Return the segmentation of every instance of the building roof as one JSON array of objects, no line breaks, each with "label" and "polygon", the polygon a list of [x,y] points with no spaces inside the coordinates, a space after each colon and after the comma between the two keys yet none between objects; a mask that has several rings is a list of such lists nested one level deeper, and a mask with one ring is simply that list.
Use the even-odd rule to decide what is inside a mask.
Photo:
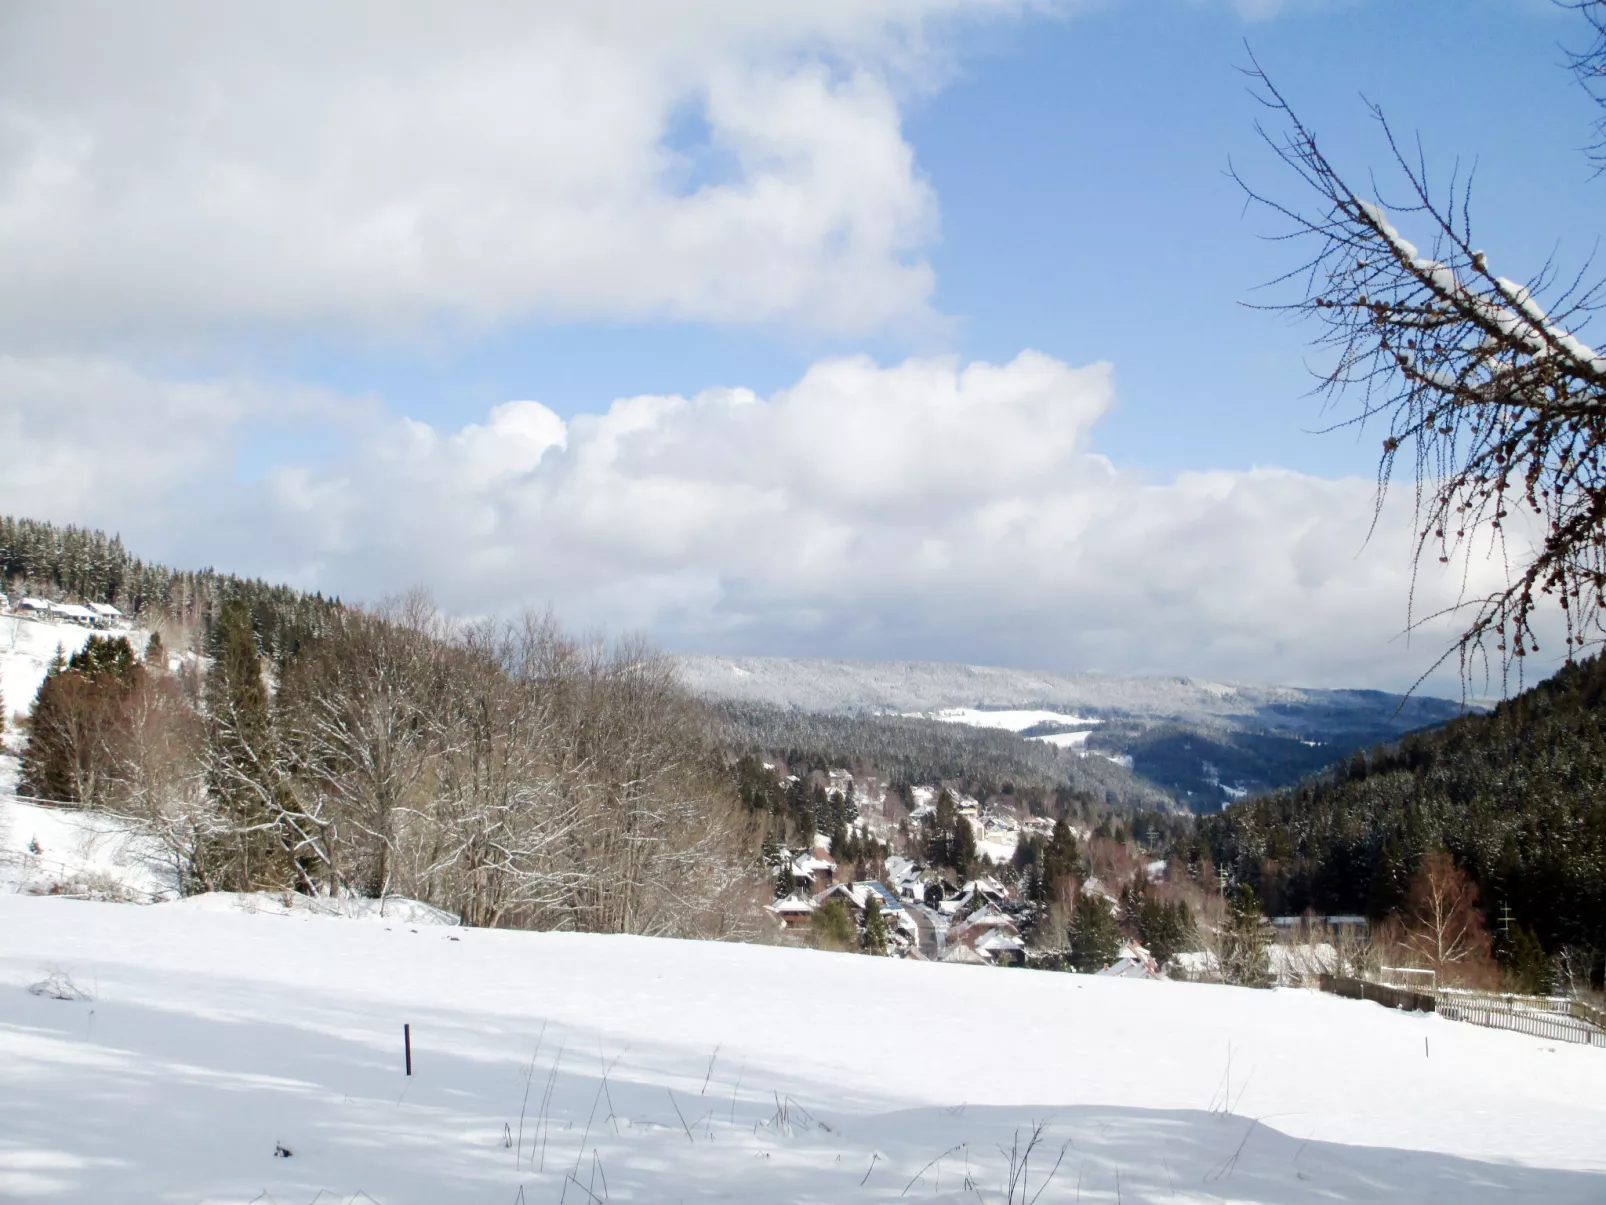
[{"label": "building roof", "polygon": [[1024,949],[1024,942],[1016,936],[995,929],[981,937],[975,944],[976,950],[994,952],[1008,950],[1019,950]]},{"label": "building roof", "polygon": [[811,899],[793,896],[782,899],[766,906],[766,910],[777,915],[787,914],[810,913],[816,910],[817,904]]}]

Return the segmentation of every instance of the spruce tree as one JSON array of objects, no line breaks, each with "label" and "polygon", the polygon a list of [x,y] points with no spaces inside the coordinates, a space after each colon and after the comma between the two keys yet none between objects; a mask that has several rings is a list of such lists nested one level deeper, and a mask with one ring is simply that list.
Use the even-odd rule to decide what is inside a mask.
[{"label": "spruce tree", "polygon": [[1508,935],[1503,937],[1499,954],[1511,987],[1524,994],[1547,995],[1554,989],[1554,974],[1551,962],[1538,938],[1532,930],[1520,925],[1511,925]]},{"label": "spruce tree", "polygon": [[1045,893],[1051,898],[1057,897],[1063,884],[1077,873],[1080,868],[1080,853],[1076,837],[1062,814],[1056,821],[1052,835],[1044,850],[1042,869]]},{"label": "spruce tree", "polygon": [[1071,965],[1073,969],[1084,973],[1102,970],[1114,961],[1120,949],[1121,937],[1118,924],[1110,904],[1104,897],[1093,892],[1083,891],[1078,894],[1073,910],[1071,929]]},{"label": "spruce tree", "polygon": [[1268,951],[1271,941],[1259,900],[1247,884],[1242,884],[1227,899],[1227,913],[1221,936],[1221,973],[1226,982],[1242,986],[1263,987],[1269,985],[1270,980]]},{"label": "spruce tree", "polygon": [[853,918],[844,900],[839,896],[833,896],[815,910],[810,919],[811,936],[815,947],[822,950],[851,951],[858,947],[858,934]]},{"label": "spruce tree", "polygon": [[279,817],[275,805],[281,786],[276,780],[271,710],[248,606],[242,600],[231,600],[221,610],[215,630],[216,650],[205,688],[209,716],[207,787],[219,811],[226,832],[206,842],[196,859],[198,875],[209,888],[247,891],[290,887],[290,864],[276,830]]},{"label": "spruce tree", "polygon": [[868,890],[864,922],[863,949],[865,953],[873,955],[886,955],[889,935],[878,894]]}]

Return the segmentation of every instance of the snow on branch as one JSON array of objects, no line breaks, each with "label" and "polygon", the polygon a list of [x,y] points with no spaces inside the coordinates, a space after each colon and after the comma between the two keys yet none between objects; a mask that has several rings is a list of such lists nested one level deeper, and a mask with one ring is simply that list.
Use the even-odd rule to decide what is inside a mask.
[{"label": "snow on branch", "polygon": [[[1403,452],[1414,473],[1417,571],[1426,558],[1462,565],[1461,592],[1451,611],[1462,615],[1463,633],[1439,661],[1458,654],[1464,681],[1476,661],[1494,656],[1503,678],[1539,647],[1533,621],[1549,599],[1563,615],[1568,657],[1601,642],[1606,594],[1606,358],[1582,337],[1602,294],[1588,262],[1565,279],[1549,261],[1525,284],[1499,275],[1473,239],[1470,209],[1472,175],[1455,168],[1443,190],[1433,188],[1421,147],[1408,154],[1376,105],[1371,109],[1387,144],[1397,196],[1361,195],[1327,158],[1312,133],[1256,64],[1249,73],[1276,124],[1256,128],[1315,203],[1305,207],[1283,203],[1235,178],[1249,197],[1288,223],[1278,238],[1306,243],[1306,258],[1272,286],[1297,285],[1297,299],[1256,307],[1290,313],[1319,324],[1314,344],[1324,352],[1316,390],[1341,414],[1335,426],[1383,425],[1376,506],[1380,509]],[[1503,586],[1481,593],[1471,589],[1471,562],[1481,554],[1505,566]],[[1430,241],[1426,254],[1397,227],[1418,226]],[[1444,614],[1416,615],[1413,586],[1411,628]]]}]

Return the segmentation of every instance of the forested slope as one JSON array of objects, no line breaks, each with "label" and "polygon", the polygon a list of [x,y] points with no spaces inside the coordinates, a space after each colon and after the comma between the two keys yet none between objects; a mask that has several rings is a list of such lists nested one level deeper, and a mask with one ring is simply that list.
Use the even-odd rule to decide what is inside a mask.
[{"label": "forested slope", "polygon": [[1296,788],[1244,801],[1201,821],[1200,836],[1212,859],[1255,888],[1272,912],[1361,912],[1381,918],[1400,904],[1412,873],[1429,852],[1443,847],[1474,878],[1493,932],[1513,923],[1533,930],[1551,953],[1564,946],[1606,951],[1606,662],[1596,658],[1564,668],[1553,678],[1484,714],[1464,717],[1434,731],[1408,736],[1392,747],[1359,755]]},{"label": "forested slope", "polygon": [[1006,731],[968,727],[925,718],[888,715],[820,714],[761,704],[726,701],[713,704],[721,744],[734,751],[778,754],[791,763],[813,766],[868,766],[894,782],[923,783],[952,782],[985,797],[1005,785],[1076,791],[1110,807],[1170,809],[1174,803],[1165,791],[1104,756],[1081,757]]},{"label": "forested slope", "polygon": [[279,663],[321,630],[340,602],[284,586],[207,569],[195,571],[178,570],[130,554],[118,536],[95,530],[0,515],[0,587],[10,594],[35,593],[50,597],[112,604],[150,624],[156,617],[204,630],[208,645],[222,605],[239,598],[250,608],[253,626],[262,652]]}]

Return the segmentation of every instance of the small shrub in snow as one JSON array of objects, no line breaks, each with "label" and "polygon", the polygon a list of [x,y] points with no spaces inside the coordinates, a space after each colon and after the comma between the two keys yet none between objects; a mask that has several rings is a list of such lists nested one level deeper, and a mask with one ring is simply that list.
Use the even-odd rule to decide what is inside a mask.
[{"label": "small shrub in snow", "polygon": [[47,978],[30,986],[28,990],[34,995],[59,1000],[73,1001],[92,999],[90,993],[77,986],[67,972],[60,970],[53,970]]}]

